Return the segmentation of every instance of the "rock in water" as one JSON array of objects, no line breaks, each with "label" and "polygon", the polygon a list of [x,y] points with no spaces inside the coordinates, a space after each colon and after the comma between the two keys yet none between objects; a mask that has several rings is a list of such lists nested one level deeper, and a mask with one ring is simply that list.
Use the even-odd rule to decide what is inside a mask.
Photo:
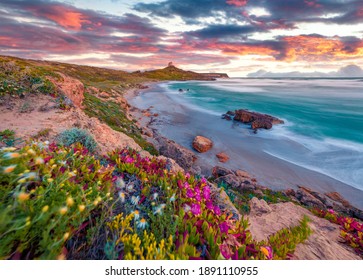
[{"label": "rock in water", "polygon": [[[255,112],[251,112],[247,110],[243,109],[235,111],[234,120],[242,122],[242,123],[251,124],[251,128],[255,130],[262,128],[265,129],[271,129],[273,125],[278,124],[282,124],[285,122],[284,121],[272,116]],[[230,111],[226,113],[229,115]]]},{"label": "rock in water", "polygon": [[196,136],[194,140],[192,145],[194,149],[200,153],[203,153],[209,151],[212,147],[213,146],[213,142],[209,139],[205,137],[201,136]]},{"label": "rock in water", "polygon": [[226,154],[222,152],[222,153],[217,154],[216,156],[220,162],[224,163],[228,161],[229,160],[229,156]]}]

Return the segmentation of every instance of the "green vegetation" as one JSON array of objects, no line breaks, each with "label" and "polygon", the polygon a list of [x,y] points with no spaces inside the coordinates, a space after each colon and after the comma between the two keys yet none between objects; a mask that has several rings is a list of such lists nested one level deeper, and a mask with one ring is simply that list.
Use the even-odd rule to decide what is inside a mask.
[{"label": "green vegetation", "polygon": [[15,131],[7,129],[6,130],[0,131],[0,147],[2,146],[6,146],[8,147],[13,146],[22,142],[22,139],[20,138],[16,138],[15,135]]},{"label": "green vegetation", "polygon": [[159,154],[152,144],[147,142],[141,135],[141,130],[131,121],[126,117],[125,112],[120,105],[112,101],[105,101],[100,99],[95,96],[86,93],[84,102],[86,114],[91,117],[95,117],[102,121],[115,130],[123,133],[129,136],[134,139],[136,143],[140,144],[140,147],[154,155]]},{"label": "green vegetation", "polygon": [[152,79],[159,80],[205,80],[204,76],[195,72],[189,71],[185,71],[174,66],[168,66],[168,67],[161,69],[156,70],[146,71],[143,73],[138,74],[138,75]]},{"label": "green vegetation", "polygon": [[59,144],[64,145],[68,147],[72,146],[74,144],[79,143],[92,153],[96,150],[97,146],[97,144],[92,135],[90,134],[85,130],[77,128],[72,128],[67,130],[66,130],[61,133],[57,136],[57,140]]}]

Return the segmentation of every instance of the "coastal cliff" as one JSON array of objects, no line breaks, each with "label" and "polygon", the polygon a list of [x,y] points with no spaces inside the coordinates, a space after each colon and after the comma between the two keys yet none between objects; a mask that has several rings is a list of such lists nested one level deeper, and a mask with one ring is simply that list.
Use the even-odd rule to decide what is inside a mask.
[{"label": "coastal cliff", "polygon": [[[209,79],[213,77],[179,69],[172,65],[160,70],[134,73],[75,65],[0,57],[0,133],[1,157],[0,190],[2,223],[0,227],[0,258],[6,259],[255,259],[362,259],[362,211],[354,207],[337,193],[321,194],[301,186],[297,190],[273,191],[243,170],[231,170],[216,166],[213,170],[213,176],[208,179],[201,177],[194,153],[143,125],[139,116],[145,116],[148,123],[159,117],[149,112],[130,107],[124,92],[145,90],[151,82],[168,80]],[[88,133],[78,138],[80,131]]]}]

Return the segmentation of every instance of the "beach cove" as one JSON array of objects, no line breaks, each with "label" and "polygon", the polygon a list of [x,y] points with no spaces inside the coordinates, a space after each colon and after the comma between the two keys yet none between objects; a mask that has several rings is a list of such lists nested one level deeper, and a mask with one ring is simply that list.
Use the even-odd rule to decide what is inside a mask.
[{"label": "beach cove", "polygon": [[[331,192],[338,192],[355,206],[361,208],[363,207],[363,193],[356,184],[352,183],[337,176],[332,176],[324,170],[305,165],[300,162],[295,162],[290,158],[301,157],[304,161],[304,156],[313,154],[314,150],[304,143],[297,141],[292,137],[287,137],[286,126],[291,126],[291,121],[282,116],[286,124],[276,126],[270,131],[260,130],[256,134],[246,125],[232,121],[227,121],[221,118],[221,113],[226,112],[226,108],[232,110],[241,109],[238,104],[217,109],[199,106],[195,103],[186,100],[186,96],[192,99],[198,97],[204,99],[208,98],[213,102],[215,97],[197,96],[196,90],[205,85],[205,82],[181,82],[177,83],[170,83],[152,84],[149,89],[133,92],[129,92],[126,96],[130,105],[143,111],[148,110],[148,114],[142,114],[138,111],[132,113],[136,118],[140,118],[139,123],[192,151],[192,143],[195,136],[201,135],[213,140],[213,148],[205,153],[194,152],[198,158],[195,165],[200,166],[202,175],[210,176],[214,165],[234,170],[245,170],[258,180],[262,184],[271,189],[279,190],[304,186],[322,193]],[[220,163],[215,155],[221,152],[225,153],[231,158],[225,163]],[[328,160],[333,155],[327,151],[313,155],[320,158],[325,154]],[[336,154],[344,159],[344,148]],[[221,86],[221,82],[207,82],[215,86]],[[358,174],[361,167],[358,161],[357,170],[354,174]],[[222,82],[228,86],[228,81],[223,80]],[[289,159],[280,155],[290,155]],[[353,155],[360,156],[359,151]],[[183,93],[177,90],[182,87]],[[263,113],[270,113],[264,109]],[[196,84],[197,89],[192,87]],[[230,90],[225,88],[226,93]],[[247,109],[258,110],[248,107]],[[251,91],[251,86],[247,87]],[[305,157],[306,161],[310,157]]]}]

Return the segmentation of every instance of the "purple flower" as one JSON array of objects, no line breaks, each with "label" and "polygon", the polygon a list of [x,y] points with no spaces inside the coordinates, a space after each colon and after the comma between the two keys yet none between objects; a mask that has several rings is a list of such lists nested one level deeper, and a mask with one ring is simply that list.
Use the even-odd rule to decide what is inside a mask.
[{"label": "purple flower", "polygon": [[193,198],[194,197],[194,193],[190,188],[188,189],[187,190],[186,194],[188,198]]},{"label": "purple flower", "polygon": [[207,180],[203,177],[201,180],[202,183],[207,184]]},{"label": "purple flower", "polygon": [[227,260],[231,258],[232,254],[232,252],[228,245],[223,243],[219,247],[221,255]]},{"label": "purple flower", "polygon": [[217,206],[215,206],[214,209],[214,211],[216,215],[220,215],[221,213],[220,208]]},{"label": "purple flower", "polygon": [[219,226],[221,233],[228,233],[229,227],[227,223],[228,222],[224,222],[219,225]]},{"label": "purple flower", "polygon": [[134,159],[130,157],[127,157],[125,161],[127,163],[133,163],[134,161]]},{"label": "purple flower", "polygon": [[209,186],[205,186],[203,189],[203,195],[204,199],[208,200],[210,199],[210,195],[211,191]]},{"label": "purple flower", "polygon": [[206,202],[206,205],[207,209],[212,210],[214,210],[214,206],[212,202],[210,200]]},{"label": "purple flower", "polygon": [[195,198],[197,202],[201,202],[201,198],[200,194],[196,194],[195,197]]},{"label": "purple flower", "polygon": [[191,209],[192,214],[195,215],[200,215],[201,213],[201,208],[199,204],[192,204]]}]

